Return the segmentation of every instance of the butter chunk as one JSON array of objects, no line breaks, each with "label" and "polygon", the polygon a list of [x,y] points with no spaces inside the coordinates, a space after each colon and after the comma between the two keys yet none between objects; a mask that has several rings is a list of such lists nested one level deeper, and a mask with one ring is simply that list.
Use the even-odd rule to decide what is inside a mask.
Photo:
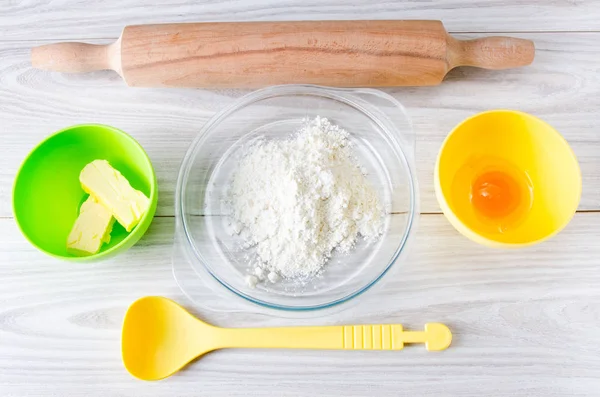
[{"label": "butter chunk", "polygon": [[115,219],[109,210],[99,203],[91,196],[81,205],[79,216],[75,222],[67,240],[67,250],[75,255],[82,256],[92,255],[98,253],[103,243],[110,243],[110,235]]},{"label": "butter chunk", "polygon": [[130,183],[119,171],[115,169],[105,160],[95,160],[84,167],[80,174],[80,181],[84,190],[94,197],[98,202],[106,207],[123,227],[129,232],[137,225],[142,217],[149,210],[150,200],[143,193],[131,187]]}]

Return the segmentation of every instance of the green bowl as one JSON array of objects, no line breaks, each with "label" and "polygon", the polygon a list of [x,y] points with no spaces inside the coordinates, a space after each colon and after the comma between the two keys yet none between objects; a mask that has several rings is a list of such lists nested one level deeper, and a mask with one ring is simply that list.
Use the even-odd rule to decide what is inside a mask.
[{"label": "green bowl", "polygon": [[[122,131],[106,125],[90,124],[69,127],[50,136],[40,143],[26,158],[16,176],[13,192],[13,210],[16,221],[24,236],[39,250],[58,258],[76,261],[87,261],[105,258],[126,250],[135,244],[143,235],[151,223],[156,210],[158,197],[156,176],[150,160],[144,150],[133,138]],[[86,164],[97,159],[105,159],[128,179],[133,188],[140,190],[150,198],[150,208],[135,228],[129,233],[116,221],[114,226],[109,244],[104,244],[97,254],[84,257],[78,257],[67,252],[66,245],[68,235],[78,215],[79,208],[87,197],[79,182],[79,174]]]}]

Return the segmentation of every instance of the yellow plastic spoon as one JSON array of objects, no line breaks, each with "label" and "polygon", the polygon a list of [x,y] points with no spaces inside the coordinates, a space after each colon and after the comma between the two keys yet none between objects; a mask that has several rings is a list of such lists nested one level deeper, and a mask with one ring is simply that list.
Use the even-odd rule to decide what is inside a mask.
[{"label": "yellow plastic spoon", "polygon": [[443,324],[431,323],[425,324],[425,331],[412,332],[403,330],[401,325],[369,325],[242,329],[214,327],[199,320],[173,301],[162,297],[144,297],[133,303],[129,308],[125,316],[122,333],[122,356],[125,367],[131,375],[143,380],[157,380],[165,378],[176,372],[192,360],[210,351],[225,348],[265,348],[310,349],[379,350],[401,350],[405,343],[424,343],[427,349],[431,351],[445,350],[450,344],[452,337],[450,330]]}]

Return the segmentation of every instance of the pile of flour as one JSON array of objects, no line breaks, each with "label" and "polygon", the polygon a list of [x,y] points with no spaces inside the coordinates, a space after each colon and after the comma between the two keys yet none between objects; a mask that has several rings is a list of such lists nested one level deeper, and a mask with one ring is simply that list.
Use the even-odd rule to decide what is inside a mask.
[{"label": "pile of flour", "polygon": [[382,206],[374,189],[369,183],[354,156],[348,133],[324,118],[317,117],[306,121],[303,127],[286,140],[260,141],[250,147],[240,161],[231,179],[227,195],[227,202],[231,211],[233,231],[244,238],[246,247],[256,247],[257,261],[246,280],[252,286],[261,281],[277,282],[281,277],[301,281],[318,274],[331,255],[334,249],[341,253],[347,253],[353,248],[359,236],[371,241],[382,234],[384,216]]}]

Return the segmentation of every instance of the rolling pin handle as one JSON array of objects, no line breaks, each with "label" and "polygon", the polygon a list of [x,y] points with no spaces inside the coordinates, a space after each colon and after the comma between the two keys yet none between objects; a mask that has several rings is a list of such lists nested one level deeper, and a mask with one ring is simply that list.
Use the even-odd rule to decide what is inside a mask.
[{"label": "rolling pin handle", "polygon": [[114,69],[111,60],[111,53],[115,44],[105,45],[99,45],[71,42],[63,43],[49,44],[33,48],[31,56],[32,67],[40,69],[66,73],[83,73],[101,70]]},{"label": "rolling pin handle", "polygon": [[450,37],[448,41],[449,49],[448,55],[449,65],[449,69],[460,66],[472,66],[487,69],[499,70],[519,67],[531,64],[535,55],[535,50],[534,43],[530,40],[508,37],[503,37],[496,36],[462,41]]}]

